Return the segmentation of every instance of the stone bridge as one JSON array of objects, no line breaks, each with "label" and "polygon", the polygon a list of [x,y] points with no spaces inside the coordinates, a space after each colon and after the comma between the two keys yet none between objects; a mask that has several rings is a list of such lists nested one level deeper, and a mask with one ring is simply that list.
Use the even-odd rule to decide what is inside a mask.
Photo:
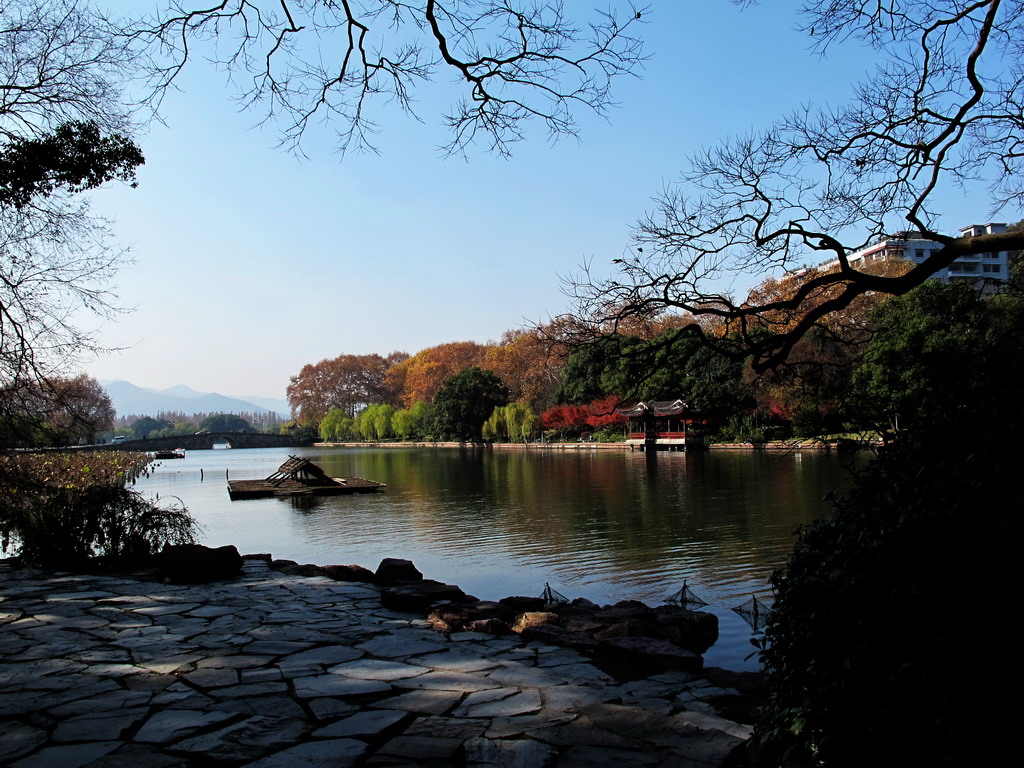
[{"label": "stone bridge", "polygon": [[107,450],[117,450],[151,452],[181,448],[188,450],[197,450],[212,449],[214,444],[227,444],[234,448],[295,447],[311,444],[311,441],[303,441],[297,437],[289,435],[236,432],[212,432],[200,434],[150,438],[138,440],[130,440],[117,444],[109,444],[95,447]]}]

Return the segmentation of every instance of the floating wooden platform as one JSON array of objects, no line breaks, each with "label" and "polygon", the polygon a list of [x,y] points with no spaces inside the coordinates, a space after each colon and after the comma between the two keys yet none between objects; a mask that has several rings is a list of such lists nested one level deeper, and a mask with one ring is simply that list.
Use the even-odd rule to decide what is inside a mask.
[{"label": "floating wooden platform", "polygon": [[372,492],[385,488],[385,484],[361,478],[335,478],[327,477],[323,470],[308,459],[303,457],[290,456],[288,460],[274,473],[262,480],[228,481],[229,497],[233,500],[281,496],[317,496]]},{"label": "floating wooden platform", "polygon": [[228,482],[228,489],[230,500],[237,500],[270,497],[305,496],[319,496],[374,492],[386,488],[385,484],[361,478],[351,477],[347,478],[325,478],[329,483],[321,481],[313,484],[287,479],[277,484],[263,480],[241,480]]}]

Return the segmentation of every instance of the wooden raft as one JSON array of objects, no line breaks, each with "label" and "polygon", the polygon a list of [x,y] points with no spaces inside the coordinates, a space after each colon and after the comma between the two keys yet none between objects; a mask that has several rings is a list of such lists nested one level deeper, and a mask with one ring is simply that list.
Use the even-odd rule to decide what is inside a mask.
[{"label": "wooden raft", "polygon": [[281,465],[278,470],[263,480],[241,480],[228,482],[229,499],[235,500],[281,496],[294,496],[335,495],[372,492],[385,488],[385,484],[361,478],[332,478],[327,476],[321,468],[305,457],[289,456],[288,460]]}]

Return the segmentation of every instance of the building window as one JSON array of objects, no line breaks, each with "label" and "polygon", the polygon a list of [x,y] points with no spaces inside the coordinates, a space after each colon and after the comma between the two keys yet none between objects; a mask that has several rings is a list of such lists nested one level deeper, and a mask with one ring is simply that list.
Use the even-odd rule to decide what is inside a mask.
[{"label": "building window", "polygon": [[1001,264],[983,264],[983,272],[992,273],[1001,273]]},{"label": "building window", "polygon": [[962,265],[962,271],[967,272],[976,272],[978,264],[974,263],[966,263]]},{"label": "building window", "polygon": [[915,258],[919,260],[923,260],[925,256],[925,249],[921,248],[917,248],[915,251]]}]

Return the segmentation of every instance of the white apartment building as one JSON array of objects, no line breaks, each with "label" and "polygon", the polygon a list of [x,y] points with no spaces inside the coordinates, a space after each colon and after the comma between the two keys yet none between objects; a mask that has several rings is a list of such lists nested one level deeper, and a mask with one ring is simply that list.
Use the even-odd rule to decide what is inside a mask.
[{"label": "white apartment building", "polygon": [[[933,277],[944,282],[965,280],[975,282],[981,290],[994,289],[1009,278],[1009,255],[1006,250],[959,257],[947,268],[936,273]],[[871,262],[903,259],[918,264],[943,247],[940,243],[925,239],[917,232],[899,232],[850,255],[849,260],[851,266],[857,268]],[[1006,223],[989,223],[965,227],[960,230],[962,236],[974,236],[1006,232]],[[838,266],[837,261],[824,267]]]}]

